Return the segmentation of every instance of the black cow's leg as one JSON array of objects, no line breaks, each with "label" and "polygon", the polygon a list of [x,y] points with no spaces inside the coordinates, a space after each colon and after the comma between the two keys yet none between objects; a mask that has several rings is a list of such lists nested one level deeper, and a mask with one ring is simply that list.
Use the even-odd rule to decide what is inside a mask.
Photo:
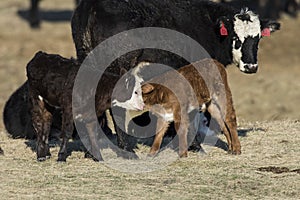
[{"label": "black cow's leg", "polygon": [[117,136],[117,142],[119,149],[119,151],[117,151],[118,156],[120,156],[129,159],[137,159],[138,157],[135,153],[133,149],[136,148],[137,140],[134,136],[128,135],[125,131],[125,110],[122,108],[117,107],[113,107],[114,112],[113,113],[112,118],[115,129]]},{"label": "black cow's leg", "polygon": [[85,157],[90,157],[95,161],[103,161],[103,159],[100,153],[100,148],[98,143],[98,139],[97,135],[98,135],[97,125],[98,121],[93,121],[86,123],[86,127],[89,137],[90,144],[90,148],[88,148],[88,152],[86,153]]},{"label": "black cow's leg", "polygon": [[38,95],[34,95],[30,92],[30,97],[32,105],[32,120],[34,129],[37,135],[37,160],[39,161],[43,161],[50,157],[51,155],[49,150],[48,139],[50,131],[51,121],[52,123],[52,114],[45,108],[45,104],[43,100]]},{"label": "black cow's leg", "polygon": [[38,28],[40,24],[39,11],[39,4],[40,0],[31,0],[31,6],[29,12],[29,18],[30,26],[33,28]]}]

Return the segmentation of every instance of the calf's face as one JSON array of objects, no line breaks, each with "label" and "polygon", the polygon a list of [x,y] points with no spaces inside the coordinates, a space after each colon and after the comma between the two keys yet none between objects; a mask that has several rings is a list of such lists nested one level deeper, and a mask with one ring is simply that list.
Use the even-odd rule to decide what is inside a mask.
[{"label": "calf's face", "polygon": [[[230,35],[232,42],[232,55],[233,61],[239,68],[242,72],[249,73],[256,73],[258,69],[257,57],[258,51],[258,46],[260,39],[264,36],[269,36],[271,32],[277,31],[280,27],[280,23],[269,21],[264,21],[260,20],[258,16],[251,11],[246,9],[237,14],[233,17],[232,24],[232,33],[228,34],[226,30],[224,35]],[[227,23],[223,21],[221,23],[221,31],[227,27],[225,26],[230,26],[227,19]]]},{"label": "calf's face", "polygon": [[142,95],[142,89],[141,89],[143,80],[139,75],[136,70],[132,70],[132,71],[127,73],[121,77],[121,78],[116,85],[113,92],[112,99],[112,104],[113,106],[117,106],[130,110],[143,110],[144,108],[144,103]]}]

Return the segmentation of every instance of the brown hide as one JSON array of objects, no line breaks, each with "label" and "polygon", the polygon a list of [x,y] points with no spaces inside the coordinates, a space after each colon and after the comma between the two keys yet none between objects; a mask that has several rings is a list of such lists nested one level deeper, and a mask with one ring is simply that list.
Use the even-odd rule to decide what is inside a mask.
[{"label": "brown hide", "polygon": [[[207,104],[207,108],[212,117],[216,119],[220,126],[222,131],[225,135],[227,140],[230,153],[237,154],[241,154],[241,148],[237,132],[237,127],[235,111],[233,106],[232,95],[228,84],[226,71],[223,65],[215,60],[209,59],[204,59],[204,60],[185,66],[176,71],[171,71],[150,80],[142,86],[144,101],[149,110],[159,116],[156,137],[150,151],[150,155],[154,155],[158,152],[164,135],[169,125],[169,122],[161,116],[166,111],[172,113],[176,131],[179,137],[179,156],[187,156],[187,134],[190,120],[187,114],[189,108],[191,107],[200,109],[203,104]],[[184,77],[187,81],[183,81],[178,78],[178,73]],[[152,106],[157,104],[161,105],[164,109],[154,106]],[[196,96],[196,103],[194,98]]]}]

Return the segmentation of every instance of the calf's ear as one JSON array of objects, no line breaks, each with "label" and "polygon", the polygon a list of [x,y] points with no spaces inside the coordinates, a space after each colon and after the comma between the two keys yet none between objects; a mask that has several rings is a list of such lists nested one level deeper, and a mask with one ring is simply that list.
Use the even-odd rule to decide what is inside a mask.
[{"label": "calf's ear", "polygon": [[279,30],[280,30],[280,23],[279,23],[275,21],[265,20],[261,20],[261,24],[262,36],[268,36],[267,32],[268,33],[271,33],[276,31]]},{"label": "calf's ear", "polygon": [[147,94],[153,91],[154,90],[154,86],[151,84],[147,83],[143,85],[142,86],[142,92],[143,94]]}]

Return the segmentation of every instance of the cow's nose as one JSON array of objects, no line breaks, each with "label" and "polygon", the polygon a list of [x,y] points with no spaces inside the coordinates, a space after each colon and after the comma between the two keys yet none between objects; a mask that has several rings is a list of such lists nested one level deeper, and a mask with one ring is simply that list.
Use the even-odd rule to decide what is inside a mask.
[{"label": "cow's nose", "polygon": [[256,73],[258,69],[258,65],[256,64],[247,64],[243,67],[245,68],[245,72],[248,73]]}]

